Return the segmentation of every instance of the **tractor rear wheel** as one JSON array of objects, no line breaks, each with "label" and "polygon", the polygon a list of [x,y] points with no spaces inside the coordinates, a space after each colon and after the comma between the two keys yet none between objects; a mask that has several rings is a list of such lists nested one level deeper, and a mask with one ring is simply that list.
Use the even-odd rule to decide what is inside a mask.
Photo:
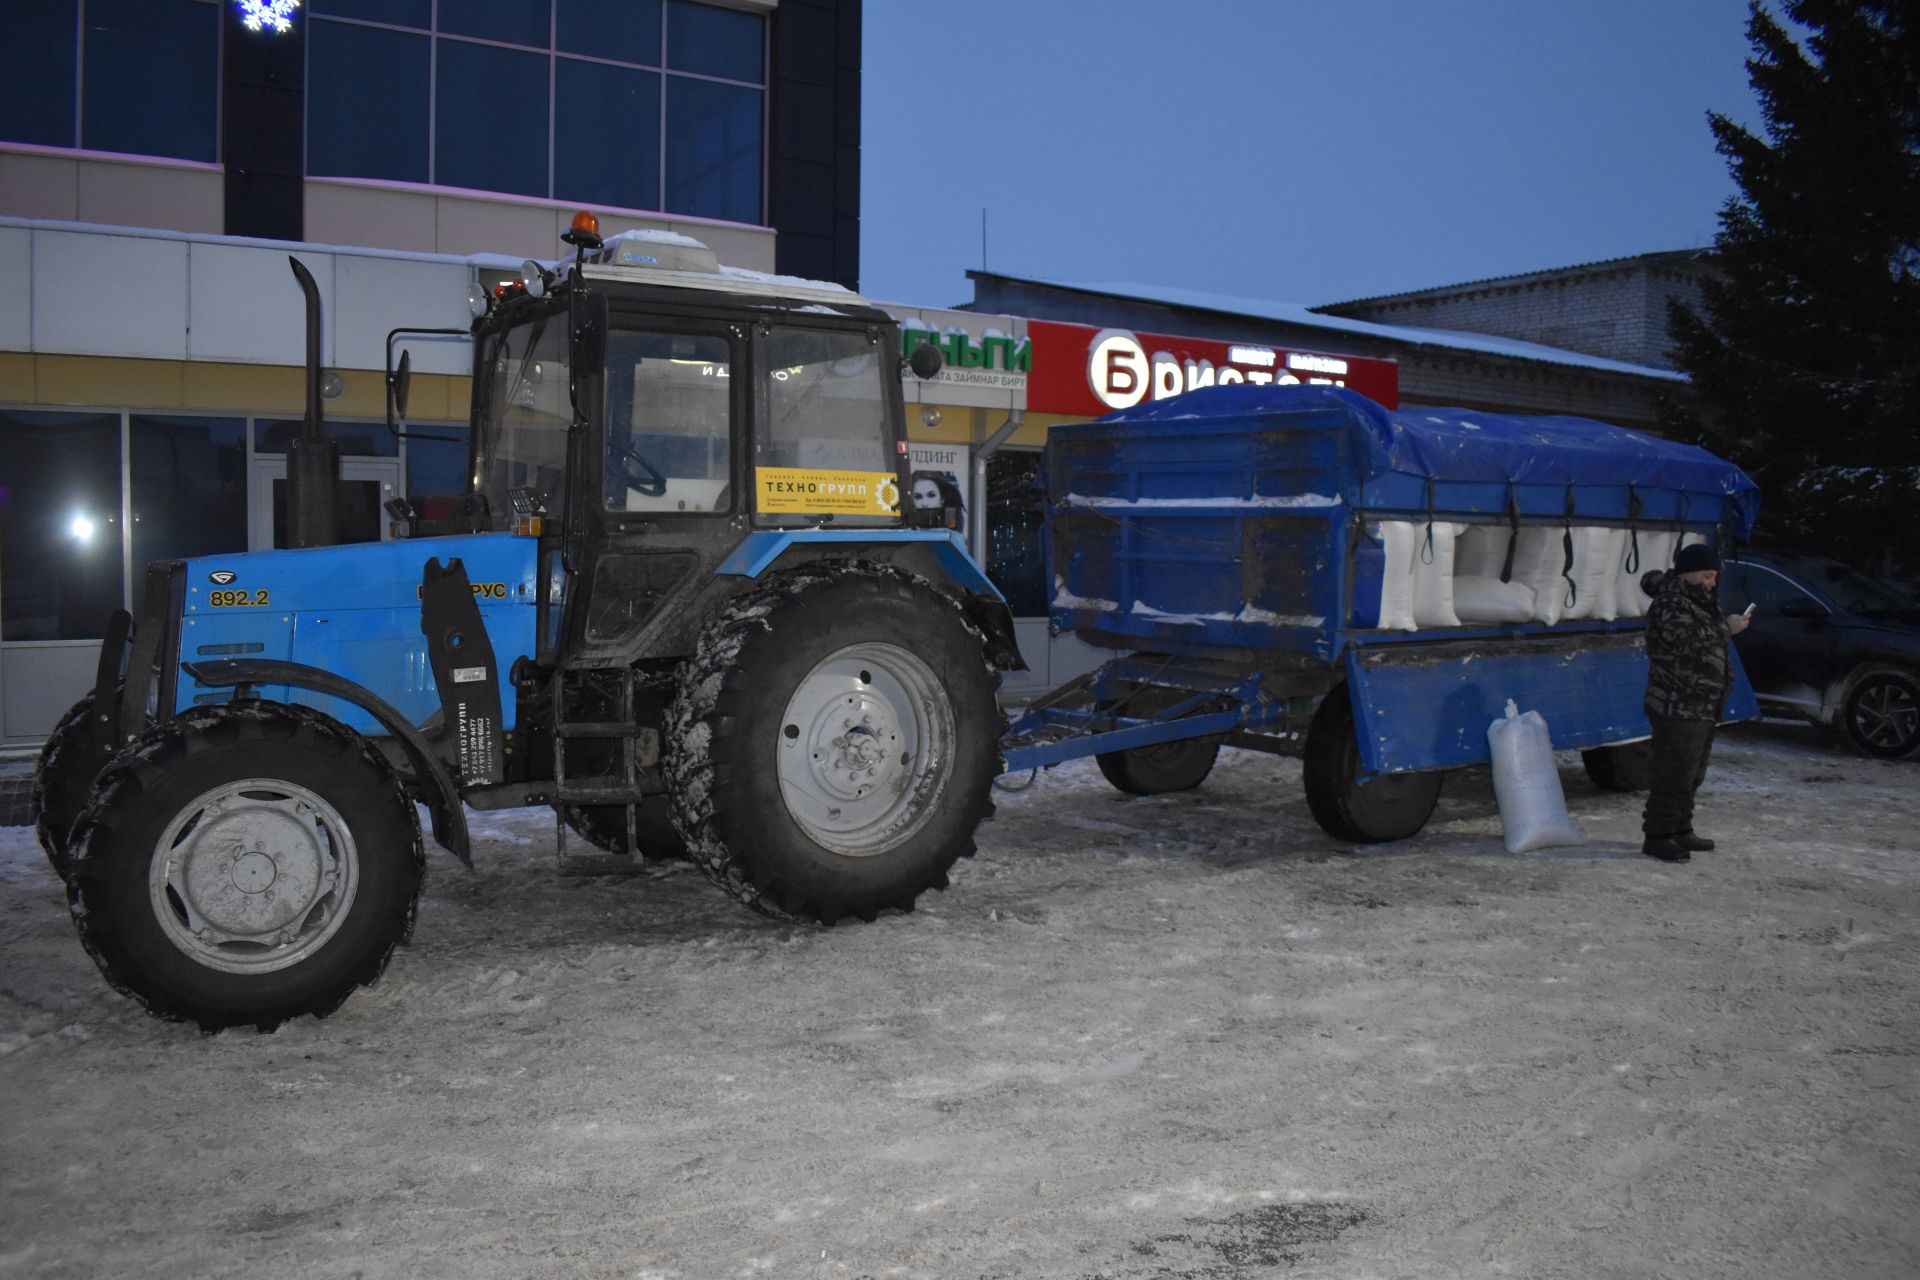
[{"label": "tractor rear wheel", "polygon": [[265,1031],[302,1014],[327,1015],[358,987],[376,980],[396,945],[409,936],[424,867],[417,813],[388,764],[366,741],[311,708],[249,701],[195,709],[155,727],[114,758],[73,831],[70,895],[82,941],[111,984],[163,1017],[191,1020],[207,1031],[249,1023]]},{"label": "tractor rear wheel", "polygon": [[1444,775],[1438,771],[1391,774],[1364,782],[1359,781],[1360,763],[1357,737],[1347,685],[1341,684],[1323,698],[1309,727],[1302,774],[1310,810],[1323,829],[1339,840],[1370,843],[1406,838],[1418,832],[1428,821],[1438,801]]},{"label": "tractor rear wheel", "polygon": [[110,746],[111,730],[94,717],[95,695],[90,690],[61,717],[41,750],[35,771],[32,804],[38,838],[53,869],[63,882],[70,878],[72,862],[68,842],[74,823],[85,807],[96,778],[113,753]]},{"label": "tractor rear wheel", "polygon": [[882,909],[910,910],[921,892],[944,887],[953,862],[973,852],[974,828],[992,812],[990,786],[999,772],[997,682],[981,636],[952,601],[924,579],[886,566],[830,561],[795,570],[733,600],[705,631],[668,715],[665,758],[675,820],[695,864],[737,899],[768,914],[832,923],[849,916],[871,921]]}]

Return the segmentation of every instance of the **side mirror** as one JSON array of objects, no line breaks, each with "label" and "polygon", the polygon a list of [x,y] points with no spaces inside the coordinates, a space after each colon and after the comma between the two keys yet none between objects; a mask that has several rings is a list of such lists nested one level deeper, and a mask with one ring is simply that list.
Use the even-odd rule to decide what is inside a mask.
[{"label": "side mirror", "polygon": [[393,403],[395,418],[404,420],[406,415],[410,386],[410,352],[402,349],[396,370],[391,376],[389,390]]},{"label": "side mirror", "polygon": [[923,343],[907,357],[906,364],[916,376],[922,380],[931,380],[941,372],[945,363],[944,356],[939,348],[929,343]]}]

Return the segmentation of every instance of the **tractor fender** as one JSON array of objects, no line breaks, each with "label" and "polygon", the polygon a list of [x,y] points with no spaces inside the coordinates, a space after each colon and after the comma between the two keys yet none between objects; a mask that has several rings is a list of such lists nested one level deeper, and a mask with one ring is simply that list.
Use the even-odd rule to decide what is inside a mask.
[{"label": "tractor fender", "polygon": [[834,530],[811,528],[755,531],[747,534],[715,571],[719,574],[757,580],[791,551],[804,547],[813,552],[858,556],[863,550],[885,548],[885,559],[905,550],[923,565],[930,561],[937,574],[937,584],[949,589],[971,622],[987,637],[989,656],[998,668],[1027,670],[1016,643],[1012,615],[1001,593],[969,553],[961,536],[949,530],[893,529]]},{"label": "tractor fender", "polygon": [[299,663],[273,659],[235,659],[181,664],[180,668],[206,687],[286,685],[332,696],[356,704],[374,717],[396,740],[411,766],[430,814],[435,839],[471,870],[471,842],[459,787],[446,764],[441,761],[420,731],[396,708],[366,687],[323,669]]}]

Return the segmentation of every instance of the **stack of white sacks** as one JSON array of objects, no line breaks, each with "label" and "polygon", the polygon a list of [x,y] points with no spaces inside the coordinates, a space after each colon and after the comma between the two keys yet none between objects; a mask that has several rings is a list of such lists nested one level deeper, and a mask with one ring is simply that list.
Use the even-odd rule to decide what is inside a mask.
[{"label": "stack of white sacks", "polygon": [[1573,565],[1567,570],[1565,530],[1562,526],[1524,526],[1518,533],[1509,581],[1500,580],[1512,534],[1509,526],[1387,521],[1378,525],[1383,557],[1379,628],[1406,631],[1480,624],[1533,621],[1548,624],[1584,619],[1611,620],[1643,616],[1648,601],[1639,583],[1646,570],[1670,568],[1679,546],[1705,541],[1700,534],[1590,526],[1572,527]]}]

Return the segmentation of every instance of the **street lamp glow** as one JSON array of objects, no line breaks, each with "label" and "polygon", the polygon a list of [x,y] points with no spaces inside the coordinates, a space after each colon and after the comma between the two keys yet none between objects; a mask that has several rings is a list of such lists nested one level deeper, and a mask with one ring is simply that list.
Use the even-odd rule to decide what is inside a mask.
[{"label": "street lamp glow", "polygon": [[70,534],[80,543],[86,544],[91,541],[96,529],[95,523],[90,518],[83,514],[77,514],[72,517],[69,527]]}]

